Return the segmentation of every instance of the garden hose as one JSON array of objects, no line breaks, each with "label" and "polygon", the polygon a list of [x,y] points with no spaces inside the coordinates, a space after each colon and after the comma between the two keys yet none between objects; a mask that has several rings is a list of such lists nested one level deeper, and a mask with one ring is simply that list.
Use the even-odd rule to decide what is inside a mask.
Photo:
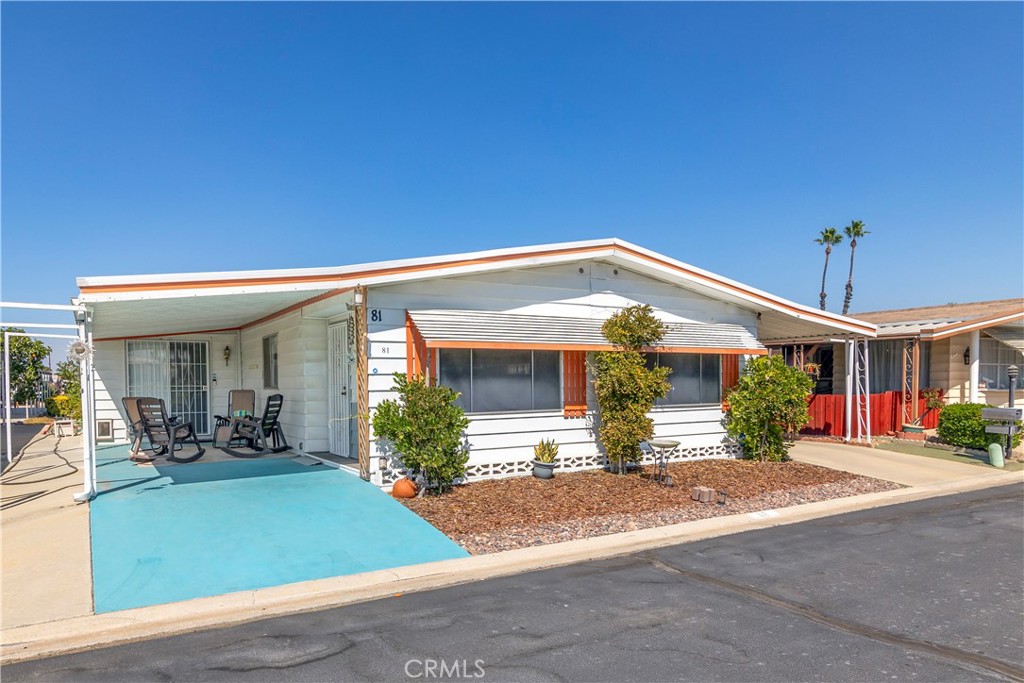
[{"label": "garden hose", "polygon": [[[74,474],[80,470],[64,457],[59,451],[59,446],[64,436],[58,433],[56,437],[56,441],[52,453],[62,460],[71,470],[56,476],[39,479],[34,479],[26,481],[7,481],[0,479],[0,483],[7,485],[18,485],[37,484],[62,478]],[[19,451],[16,456],[4,471],[3,476],[7,475],[20,463],[25,452],[29,447],[45,438],[48,434],[43,430],[38,434],[23,447]]]}]

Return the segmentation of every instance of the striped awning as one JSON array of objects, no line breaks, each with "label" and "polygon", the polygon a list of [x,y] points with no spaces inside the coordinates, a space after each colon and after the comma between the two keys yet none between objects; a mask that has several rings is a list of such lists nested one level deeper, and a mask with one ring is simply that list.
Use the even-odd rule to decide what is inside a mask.
[{"label": "striped awning", "polygon": [[1024,321],[1016,321],[1018,322],[984,329],[984,333],[1015,349],[1024,352]]},{"label": "striped awning", "polygon": [[[604,319],[545,316],[462,310],[411,310],[408,315],[429,348],[464,348],[483,347],[551,349],[608,350],[612,348],[600,332]],[[744,353],[765,353],[765,348],[747,328],[741,325],[724,323],[666,323],[666,333],[658,349],[693,352]]]}]

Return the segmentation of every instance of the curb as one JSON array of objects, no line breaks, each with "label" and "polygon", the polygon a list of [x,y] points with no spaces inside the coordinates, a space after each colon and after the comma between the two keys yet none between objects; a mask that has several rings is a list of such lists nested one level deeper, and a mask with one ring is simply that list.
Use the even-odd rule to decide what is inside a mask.
[{"label": "curb", "polygon": [[952,481],[817,502],[772,510],[710,518],[671,525],[476,556],[316,580],[166,604],[10,628],[0,631],[0,665],[245,623],[275,617],[322,610],[412,592],[428,590],[592,560],[604,559],[666,546],[952,494],[1024,482],[1024,471],[1013,473],[985,474]]}]

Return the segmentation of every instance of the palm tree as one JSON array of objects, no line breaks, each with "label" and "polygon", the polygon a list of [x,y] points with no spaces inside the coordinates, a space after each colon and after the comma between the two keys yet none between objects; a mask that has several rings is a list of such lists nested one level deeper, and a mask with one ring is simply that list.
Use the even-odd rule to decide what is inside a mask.
[{"label": "palm tree", "polygon": [[848,281],[846,285],[843,312],[843,316],[848,313],[853,293],[853,287],[852,282],[855,250],[857,245],[857,240],[870,233],[864,229],[863,221],[853,220],[850,225],[844,228],[845,235],[850,239],[851,253],[850,267]]},{"label": "palm tree", "polygon": [[826,310],[826,277],[829,260],[833,245],[838,245],[843,239],[843,235],[838,232],[834,227],[827,227],[820,232],[820,237],[814,240],[817,244],[825,246],[825,260],[822,279],[820,297],[820,306],[821,310]]}]

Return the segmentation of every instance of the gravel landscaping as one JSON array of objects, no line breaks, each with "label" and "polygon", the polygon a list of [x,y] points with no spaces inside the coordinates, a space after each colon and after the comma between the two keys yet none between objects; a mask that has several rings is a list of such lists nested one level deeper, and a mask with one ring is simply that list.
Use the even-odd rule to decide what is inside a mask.
[{"label": "gravel landscaping", "polygon": [[[626,475],[614,475],[600,470],[558,474],[551,481],[527,477],[480,481],[457,487],[445,496],[412,499],[402,501],[411,509],[475,555],[665,525],[724,515],[738,514],[900,488],[899,484],[801,463],[766,463],[743,460],[705,460],[668,465],[676,486],[666,488],[648,479],[651,468]],[[692,502],[689,495],[693,486],[705,486],[728,493],[726,504]]]}]

